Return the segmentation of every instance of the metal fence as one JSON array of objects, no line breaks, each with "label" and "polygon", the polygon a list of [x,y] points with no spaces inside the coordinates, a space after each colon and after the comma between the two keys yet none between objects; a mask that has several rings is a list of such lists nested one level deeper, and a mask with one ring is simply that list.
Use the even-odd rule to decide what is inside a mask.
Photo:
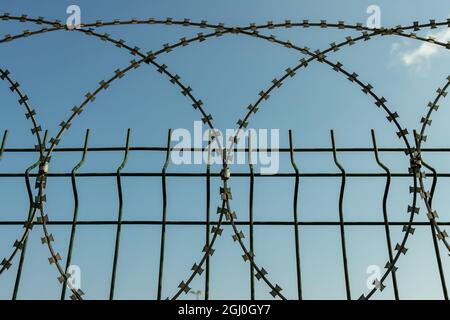
[{"label": "metal fence", "polygon": [[[250,264],[251,297],[254,297],[254,279],[266,283],[273,297],[285,299],[280,286],[273,282],[267,270],[256,262],[253,246],[253,226],[265,222],[253,220],[253,189],[257,173],[231,174],[227,159],[242,130],[247,127],[251,118],[261,107],[264,101],[288,79],[295,76],[314,62],[322,63],[338,73],[364,93],[385,115],[388,122],[395,127],[398,136],[404,144],[404,149],[393,149],[388,151],[404,152],[409,160],[408,173],[414,181],[409,189],[412,198],[407,210],[410,218],[402,224],[404,235],[399,243],[391,245],[388,227],[394,224],[387,220],[386,205],[391,178],[404,174],[391,172],[380,160],[375,147],[362,150],[354,149],[337,149],[331,131],[332,149],[295,149],[290,138],[290,148],[280,151],[290,153],[294,172],[275,175],[295,178],[295,182],[292,226],[295,233],[296,261],[296,271],[298,298],[302,298],[299,232],[303,224],[297,211],[299,185],[304,174],[296,166],[293,155],[297,152],[331,152],[336,166],[340,173],[331,175],[341,179],[339,194],[339,225],[347,300],[353,298],[350,285],[345,236],[346,225],[343,204],[347,178],[352,177],[339,162],[338,153],[345,151],[374,152],[379,166],[385,171],[386,185],[383,201],[383,214],[389,258],[384,275],[374,281],[374,288],[359,298],[369,299],[378,291],[384,290],[386,279],[392,274],[395,286],[396,262],[409,251],[406,246],[409,238],[414,234],[415,216],[419,211],[419,200],[423,200],[433,237],[438,268],[445,299],[447,292],[439,252],[439,242],[445,250],[450,251],[447,233],[441,227],[448,222],[437,221],[438,215],[431,205],[438,175],[422,158],[422,143],[426,141],[426,128],[431,125],[431,117],[438,109],[438,104],[446,95],[450,81],[448,77],[421,119],[421,130],[412,134],[401,124],[399,114],[388,107],[387,99],[377,94],[371,84],[363,82],[357,73],[347,70],[342,63],[330,61],[328,56],[343,48],[381,36],[392,36],[411,39],[450,49],[450,44],[428,37],[419,36],[415,32],[425,29],[450,28],[450,20],[438,22],[431,20],[426,23],[415,22],[407,26],[372,28],[365,27],[362,23],[348,24],[342,21],[336,23],[287,20],[281,23],[268,22],[260,25],[252,23],[247,26],[226,27],[223,23],[211,24],[206,21],[192,22],[188,19],[145,19],[115,20],[108,22],[99,21],[83,24],[74,29],[57,20],[52,21],[39,17],[30,19],[27,15],[15,16],[5,13],[0,16],[1,21],[11,21],[41,25],[45,27],[32,31],[26,30],[16,35],[7,34],[0,42],[2,44],[44,33],[60,31],[76,32],[99,39],[127,51],[137,58],[124,68],[115,70],[111,78],[100,81],[98,87],[87,93],[82,103],[72,109],[70,117],[60,123],[60,130],[47,144],[41,135],[43,128],[38,124],[36,111],[29,104],[29,97],[21,91],[19,83],[13,79],[10,71],[0,68],[0,77],[17,97],[19,103],[31,125],[31,131],[36,138],[36,150],[23,149],[22,152],[38,152],[39,160],[17,177],[26,177],[30,208],[23,234],[14,244],[12,252],[1,261],[0,273],[7,272],[17,255],[19,264],[15,292],[17,291],[26,250],[28,236],[34,224],[41,224],[44,235],[41,240],[48,248],[50,253],[49,262],[56,267],[63,292],[68,285],[74,299],[82,299],[83,291],[72,286],[67,271],[70,261],[72,247],[77,225],[88,222],[78,221],[77,216],[78,199],[76,181],[86,175],[99,177],[100,173],[76,174],[82,162],[72,172],[61,174],[72,178],[75,203],[74,220],[64,222],[72,226],[71,239],[66,266],[62,266],[62,257],[54,248],[55,237],[48,230],[52,222],[45,209],[47,179],[55,176],[49,172],[50,159],[56,151],[98,152],[109,148],[89,149],[58,149],[58,145],[64,134],[87,106],[93,102],[97,96],[109,88],[110,84],[143,65],[151,65],[177,87],[199,113],[204,124],[214,133],[213,116],[207,112],[204,103],[193,95],[191,87],[183,83],[180,76],[169,71],[168,65],[157,63],[157,56],[171,52],[180,47],[229,34],[251,37],[283,46],[304,56],[297,65],[287,68],[281,76],[272,80],[267,89],[260,91],[255,103],[249,105],[243,117],[237,121],[237,132],[228,150],[219,146],[219,152],[222,156],[222,168],[221,172],[192,173],[209,181],[213,176],[221,179],[219,215],[216,222],[211,222],[208,208],[204,222],[206,239],[202,258],[192,266],[192,274],[178,285],[178,291],[171,299],[177,299],[181,294],[190,292],[190,284],[197,275],[206,273],[205,293],[207,298],[209,263],[210,257],[214,252],[214,244],[223,232],[221,226],[228,223],[233,231],[233,239],[242,250],[242,258]],[[199,33],[190,39],[182,38],[176,44],[165,44],[161,50],[143,53],[140,48],[131,46],[121,39],[115,39],[109,33],[99,34],[95,29],[117,25],[131,25],[135,24],[194,27],[214,30],[209,34]],[[306,47],[299,47],[290,41],[283,41],[272,35],[263,35],[261,30],[276,28],[334,28],[361,32],[357,37],[347,36],[343,42],[330,44],[327,49],[312,51]],[[171,223],[166,216],[167,199],[166,178],[173,175],[181,179],[185,174],[167,172],[170,147],[153,149],[155,151],[166,152],[167,157],[161,172],[147,174],[162,178],[163,202],[162,220],[150,222],[161,226],[161,242],[158,293],[156,298],[161,299],[164,264],[165,227]],[[126,147],[121,149],[125,154],[122,164],[112,176],[116,177],[119,206],[118,219],[114,221],[98,221],[94,223],[111,223],[117,226],[110,295],[113,299],[122,224],[130,223],[122,220],[123,197],[121,183],[121,177],[134,173],[122,173],[129,152],[140,150],[129,147],[129,133]],[[235,221],[237,216],[231,207],[232,196],[229,179],[240,174],[250,178],[249,220]],[[243,243],[244,234],[240,228],[243,224],[250,227],[250,247]],[[427,191],[423,180],[429,175],[422,168],[429,169],[434,180],[431,190]],[[211,191],[207,183],[206,198],[208,205]],[[374,175],[360,172],[359,176],[368,178]],[[372,225],[377,222],[366,221],[358,225]],[[37,167],[39,172],[35,175],[30,172]],[[30,181],[30,176],[36,179],[34,185]],[[311,177],[322,175],[314,172]],[[4,153],[12,152],[5,147]]]},{"label": "metal fence", "polygon": [[[171,151],[212,152],[209,148],[189,148],[179,149],[170,146],[170,139],[165,147],[142,147],[130,146],[130,131],[128,131],[125,147],[89,147],[89,129],[85,137],[85,144],[81,147],[55,148],[54,153],[73,153],[81,155],[81,159],[70,172],[47,173],[48,179],[63,178],[70,179],[74,204],[72,220],[45,219],[46,226],[70,226],[70,235],[66,253],[58,256],[63,257],[66,271],[71,265],[78,225],[107,225],[116,227],[115,238],[114,257],[111,268],[110,299],[114,299],[116,272],[120,253],[121,229],[123,225],[153,225],[161,228],[158,283],[157,298],[161,299],[164,269],[168,266],[165,260],[166,227],[171,225],[184,226],[205,226],[205,248],[211,248],[211,233],[221,235],[222,231],[221,226],[248,227],[249,252],[254,252],[254,226],[291,226],[295,239],[292,248],[295,252],[296,273],[295,282],[297,298],[302,300],[302,272],[300,255],[302,248],[299,235],[303,226],[339,226],[346,293],[351,299],[355,294],[350,291],[350,280],[351,276],[348,272],[348,264],[345,229],[350,226],[373,226],[384,227],[385,247],[389,261],[393,261],[395,249],[391,239],[391,229],[395,226],[402,226],[404,232],[409,231],[413,233],[416,226],[429,226],[432,237],[437,269],[444,299],[448,299],[448,295],[444,269],[441,259],[442,254],[437,233],[433,222],[413,221],[389,221],[388,204],[392,180],[396,178],[414,178],[414,173],[394,172],[382,161],[380,154],[390,153],[402,157],[407,149],[401,148],[378,148],[375,135],[372,129],[372,146],[365,148],[339,148],[335,146],[333,130],[331,133],[332,148],[298,148],[294,145],[291,132],[289,130],[289,147],[275,150],[246,148],[242,149],[235,147],[234,152],[256,153],[264,151],[280,152],[289,155],[291,167],[287,170],[270,175],[265,175],[254,171],[252,163],[248,164],[248,172],[233,173],[233,177],[248,178],[248,212],[239,214],[239,220],[231,221],[233,212],[226,216],[226,221],[217,221],[215,211],[211,206],[211,179],[221,179],[221,172],[211,171],[211,165],[207,163],[205,172],[171,172],[167,170]],[[153,177],[161,180],[162,200],[162,211],[160,219],[138,220],[123,219],[123,204],[122,177]],[[299,211],[299,198],[303,178],[337,178],[340,182],[338,207],[339,221],[328,221],[321,219],[314,221],[305,221]],[[254,220],[254,192],[257,179],[271,179],[279,177],[293,179],[292,220]],[[78,215],[80,199],[78,183],[79,179],[100,179],[105,177],[112,177],[116,179],[117,199],[110,199],[119,203],[117,218],[112,220],[79,220]],[[170,176],[179,179],[197,177],[205,180],[204,201],[206,209],[202,220],[167,220],[167,200],[170,196],[167,186],[167,180]],[[346,194],[346,181],[353,178],[364,178],[368,186],[371,178],[384,178],[385,183],[380,214],[382,221],[365,219],[358,221],[346,221],[342,203],[352,201]],[[88,157],[91,153],[112,153],[124,153],[123,161],[115,172],[79,172]],[[160,171],[148,172],[122,172],[130,155],[139,153],[163,153],[166,159]],[[295,160],[306,154],[329,154],[339,172],[301,172]],[[340,164],[339,157],[346,153],[370,153],[381,172],[349,172]],[[29,207],[28,219],[32,216],[35,204],[31,179],[40,176],[36,169],[38,161],[20,173],[0,173],[0,178],[11,178],[24,179],[28,195]],[[23,265],[27,263],[27,239],[20,248],[12,298],[16,300],[20,288]],[[11,154],[34,154],[38,159],[39,153],[33,148],[7,148],[7,131],[5,131],[0,150],[0,157],[4,158]],[[210,283],[210,254],[205,258],[204,269],[195,263],[192,269],[205,274],[203,291],[205,299],[209,299]],[[432,166],[423,163],[429,171],[422,176],[432,178],[432,186],[430,192],[430,201],[432,201],[439,177],[450,177],[450,173],[438,173]],[[250,286],[249,299],[255,299],[255,279],[259,280],[259,272],[266,272],[262,267],[257,273],[254,266],[250,264],[249,281]],[[18,219],[10,220],[0,220],[0,226],[26,226],[30,221]],[[423,153],[450,153],[450,148],[422,148]],[[400,299],[395,270],[391,275],[395,299]],[[61,280],[61,299],[65,299],[67,287]],[[232,235],[235,241],[244,236],[241,230]],[[43,244],[54,240],[53,235],[41,238]],[[450,225],[450,221],[440,221],[436,223],[441,227]],[[41,226],[45,223],[41,218],[32,224]],[[216,212],[221,213],[222,208],[218,207]],[[244,252],[244,260],[249,259]],[[18,240],[13,244],[17,247]],[[385,289],[383,284],[379,289]]]}]

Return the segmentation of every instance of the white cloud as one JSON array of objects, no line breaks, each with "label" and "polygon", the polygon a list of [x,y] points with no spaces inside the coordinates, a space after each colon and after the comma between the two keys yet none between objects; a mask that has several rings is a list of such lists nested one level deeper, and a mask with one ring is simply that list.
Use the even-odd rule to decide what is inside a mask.
[{"label": "white cloud", "polygon": [[[405,66],[410,67],[419,68],[425,64],[428,64],[433,57],[435,57],[444,52],[441,47],[435,44],[430,43],[426,42],[421,44],[420,46],[414,49],[407,49],[403,48],[399,43],[394,43],[391,48],[391,54],[396,54],[400,58],[402,62]],[[445,29],[445,30],[432,34],[427,35],[434,38],[434,39],[445,43],[450,40],[450,29]]]}]

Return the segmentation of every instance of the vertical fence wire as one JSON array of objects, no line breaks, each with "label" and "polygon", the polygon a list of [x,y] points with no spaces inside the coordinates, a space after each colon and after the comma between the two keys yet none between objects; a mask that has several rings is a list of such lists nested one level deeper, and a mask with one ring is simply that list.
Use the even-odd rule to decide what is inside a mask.
[{"label": "vertical fence wire", "polygon": [[[27,221],[29,221],[32,215],[34,209],[33,202],[33,198],[30,179],[30,172],[38,166],[41,160],[39,159],[25,170],[25,182],[28,196],[29,200],[29,208],[28,212]],[[26,253],[28,238],[23,243],[23,247],[20,254],[17,272],[13,291],[12,300],[16,300],[17,298],[19,288],[21,280],[23,265]],[[43,140],[43,144],[45,147],[48,132],[47,129],[44,134]],[[2,141],[2,151],[4,144]]]},{"label": "vertical fence wire", "polygon": [[[448,294],[445,277],[442,264],[438,240],[436,234],[436,229],[434,225],[430,219],[430,225],[433,242],[438,270],[444,298],[446,300],[448,300]],[[437,182],[437,171],[431,166],[422,159],[422,164],[428,169],[432,172],[433,176],[432,186],[430,192],[429,205],[431,207]]]},{"label": "vertical fence wire", "polygon": [[[254,170],[252,154],[252,134],[249,130],[248,145],[248,156],[250,177],[249,196],[249,232],[250,252],[254,252],[254,228],[253,211],[254,189]],[[255,300],[255,283],[254,279],[255,277],[255,272],[253,264],[250,264],[250,296],[251,300]]]},{"label": "vertical fence wire", "polygon": [[294,191],[293,210],[294,226],[295,246],[296,268],[297,290],[297,296],[299,300],[302,300],[302,293],[301,274],[300,251],[299,229],[298,220],[298,204],[299,182],[299,170],[295,162],[294,155],[294,147],[293,143],[292,130],[289,130],[290,159],[291,165],[295,172],[295,184]]},{"label": "vertical fence wire", "polygon": [[345,236],[344,214],[343,211],[343,201],[345,189],[346,181],[346,172],[342,166],[339,162],[337,158],[337,154],[335,142],[334,131],[330,130],[332,146],[333,158],[335,164],[341,172],[341,183],[339,197],[339,213],[340,231],[342,252],[343,258],[343,262],[345,282],[346,294],[347,300],[351,300],[351,292],[349,276],[346,245]]},{"label": "vertical fence wire", "polygon": [[[88,149],[89,135],[89,129],[87,129],[85,136],[83,151],[81,159],[74,167],[71,172],[71,180],[72,188],[74,199],[74,207],[72,224],[68,248],[66,265],[65,268],[65,273],[68,274],[68,271],[71,264],[72,258],[73,247],[74,243],[78,217],[79,199],[78,195],[78,191],[76,181],[76,176],[77,172],[85,162],[87,154]],[[67,284],[67,277],[66,280],[63,282],[60,299],[63,300],[65,299]]]},{"label": "vertical fence wire", "polygon": [[[372,139],[375,159],[377,164],[385,171],[386,175],[386,180],[382,203],[383,217],[387,245],[389,262],[392,266],[393,262],[393,254],[391,238],[390,233],[389,223],[387,209],[387,201],[389,193],[391,181],[391,173],[387,166],[380,161],[379,155],[378,148],[376,140],[375,132],[372,128],[371,133]],[[391,274],[392,274],[393,287],[395,299],[399,301],[399,295],[397,281],[396,276],[396,272],[394,269]]]},{"label": "vertical fence wire", "polygon": [[160,253],[159,265],[158,282],[157,300],[161,300],[163,282],[164,259],[165,253],[165,238],[166,232],[167,210],[167,201],[166,178],[166,173],[169,163],[170,155],[171,147],[170,149],[171,141],[171,129],[169,129],[168,132],[166,154],[166,156],[162,171],[162,186],[163,202],[162,223],[161,230]]},{"label": "vertical fence wire", "polygon": [[8,130],[5,130],[3,135],[2,142],[0,148],[0,160],[2,159],[8,136]]},{"label": "vertical fence wire", "polygon": [[130,139],[131,133],[131,129],[128,129],[127,132],[125,152],[123,160],[116,172],[118,197],[119,197],[119,203],[117,224],[115,245],[113,263],[109,299],[112,300],[114,299],[115,284],[118,258],[120,246],[121,232],[122,223],[123,205],[123,197],[121,176],[121,172],[127,163],[129,150]]},{"label": "vertical fence wire", "polygon": [[[206,246],[210,246],[210,218],[211,196],[211,143],[212,135],[211,137],[211,130],[209,133],[208,153],[207,155],[206,178],[206,217],[205,236],[205,240]],[[208,255],[206,259],[205,266],[205,284],[204,291],[205,289],[204,299],[209,301],[209,292],[210,270],[210,256]]]}]

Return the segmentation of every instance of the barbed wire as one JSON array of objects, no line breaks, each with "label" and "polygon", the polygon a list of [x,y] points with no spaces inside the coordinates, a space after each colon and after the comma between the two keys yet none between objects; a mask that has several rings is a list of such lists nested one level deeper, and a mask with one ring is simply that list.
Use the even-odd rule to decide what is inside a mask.
[{"label": "barbed wire", "polygon": [[[371,85],[364,85],[357,80],[358,75],[354,73],[351,74],[342,69],[342,64],[338,63],[334,64],[325,59],[325,54],[331,51],[336,51],[343,45],[351,45],[360,40],[369,40],[372,35],[380,34],[385,35],[396,34],[410,38],[433,43],[439,45],[449,48],[448,44],[444,44],[429,37],[425,38],[418,37],[414,34],[408,35],[400,33],[402,30],[411,29],[418,30],[423,27],[427,27],[434,28],[445,23],[437,23],[431,20],[429,24],[421,24],[415,23],[410,27],[403,27],[399,26],[394,29],[380,29],[375,31],[370,35],[365,33],[360,37],[353,39],[347,36],[346,41],[339,45],[331,44],[329,49],[322,51],[317,51],[313,54],[306,48],[297,48],[288,41],[282,41],[278,40],[273,36],[261,36],[255,30],[259,28],[263,28],[284,27],[289,28],[294,25],[287,21],[285,23],[274,26],[271,22],[263,26],[250,25],[248,28],[254,31],[246,34],[268,40],[285,46],[289,48],[293,48],[311,56],[310,61],[305,60],[297,67],[293,69],[287,69],[285,75],[279,80],[274,79],[272,87],[267,92],[261,91],[259,100],[254,106],[249,106],[249,111],[243,120],[238,121],[239,126],[236,134],[233,138],[231,149],[241,129],[248,124],[247,120],[250,116],[252,112],[255,113],[260,102],[269,98],[268,93],[272,91],[275,87],[279,88],[284,80],[295,75],[295,71],[304,65],[307,66],[309,62],[316,59],[329,65],[334,69],[346,75],[351,82],[355,82],[363,87],[363,92],[368,93],[377,100],[377,107],[383,107],[388,114],[388,120],[396,125],[399,131],[398,136],[404,140],[407,147],[411,162],[417,161],[416,160],[406,138],[407,130],[400,127],[397,120],[399,114],[390,112],[385,105],[386,100],[373,94]],[[240,28],[226,28],[222,25],[209,25],[205,22],[197,24],[192,24],[204,28],[209,27],[213,27],[226,30],[216,32],[206,36],[199,34],[194,38],[187,40],[183,38],[175,45],[164,45],[164,49],[159,51],[154,54],[150,52],[145,58],[137,62],[133,60],[130,66],[124,69],[115,71],[116,76],[107,81],[100,82],[100,88],[96,90],[93,94],[88,93],[85,100],[74,112],[67,122],[62,123],[60,132],[50,141],[51,145],[46,156],[48,160],[53,150],[61,138],[62,134],[70,125],[72,121],[83,109],[86,104],[93,101],[100,90],[105,89],[115,80],[121,77],[132,68],[137,68],[138,64],[144,62],[153,61],[155,56],[163,52],[169,52],[178,46],[182,46],[194,41],[203,41],[208,37],[220,35],[226,31],[232,33],[247,33]],[[323,21],[319,24],[311,24],[307,21],[300,24],[294,24],[297,26],[307,27],[311,26],[346,28],[353,28],[359,30],[370,30],[363,27],[359,24],[355,26],[349,26],[340,22],[337,24],[329,24]],[[234,233],[233,237],[236,237],[250,263],[254,264],[253,258],[254,254],[246,249],[241,240],[242,232],[237,230],[233,221],[233,216],[231,216],[231,222],[233,226]],[[58,21],[52,22],[44,21],[43,18],[31,19],[23,16],[21,17],[12,17],[12,20],[26,21],[35,22],[39,24],[54,24],[54,31],[64,28]],[[14,36],[7,35],[3,41],[7,42],[18,38],[51,31],[45,28],[35,32],[24,31],[22,35]],[[109,35],[105,35],[100,38],[113,42],[120,47],[125,47],[132,53],[137,54],[138,48],[132,48],[125,45],[123,40],[118,41],[110,39]],[[194,101],[194,108],[199,108],[203,116],[202,120],[209,125],[211,130],[214,130],[212,123],[212,116],[204,113],[200,103],[200,109]],[[224,204],[229,212],[231,211],[227,194],[226,181],[229,177],[223,181],[224,188],[221,191],[225,190],[225,196],[228,199],[222,204],[221,213],[221,217],[224,213]],[[398,252],[394,261],[396,262],[401,252],[406,253],[404,246],[410,232],[406,232],[404,239],[401,245],[396,245]],[[130,21],[121,23],[116,21],[110,24],[96,21],[95,27],[117,24],[134,24],[139,23],[134,19]],[[267,282],[264,273],[262,277],[271,288],[274,296],[283,296],[278,292],[282,289]],[[404,227],[409,230],[416,210],[415,205],[416,192],[413,192],[413,203],[410,224]],[[53,259],[59,270],[58,257],[51,248],[51,244],[47,243],[52,254]],[[46,218],[41,208],[41,214],[43,221],[44,232],[47,236],[46,225]],[[189,96],[191,91],[190,87],[184,87],[182,93]],[[223,158],[224,172],[228,171],[227,158]],[[178,84],[179,77],[166,74]],[[39,181],[39,196],[43,191],[43,183]],[[5,14],[1,17],[4,21],[11,19],[10,15]],[[173,24],[172,20],[168,18],[164,21],[158,23]],[[180,291],[185,291],[188,284],[182,283]],[[382,280],[386,277],[394,266],[393,264],[388,270]],[[184,20],[182,25],[191,25],[191,23]],[[166,67],[159,65],[159,71],[166,69]],[[92,30],[83,31],[89,34],[93,34]],[[155,22],[149,19],[146,23],[152,24]],[[414,191],[416,191],[416,181],[414,177]],[[204,257],[210,255],[207,251]],[[224,193],[221,192],[222,199],[224,197]],[[198,270],[194,270],[194,277]],[[446,25],[450,25],[447,20]],[[87,24],[85,26],[95,26]]]},{"label": "barbed wire", "polygon": [[[42,128],[38,123],[36,119],[36,111],[30,107],[28,100],[29,100],[28,96],[22,93],[19,82],[12,80],[9,70],[0,69],[0,79],[9,83],[11,91],[15,93],[19,98],[18,102],[20,106],[23,106],[25,110],[25,115],[32,123],[31,133],[36,136],[37,144],[34,148],[39,151],[39,172],[37,180],[41,182],[41,185],[46,183],[46,174],[48,171],[48,167],[44,162],[45,138],[43,142],[40,136]],[[24,231],[20,239],[14,241],[12,253],[0,262],[0,275],[11,267],[12,261],[18,252],[25,249],[28,236],[33,226],[33,222],[38,208],[43,206],[42,203],[46,201],[46,196],[41,192],[35,198],[29,213],[27,221],[24,226]],[[59,255],[53,251],[50,242],[54,240],[53,235],[48,232],[45,223],[46,217],[41,214],[41,218],[38,218],[38,222],[43,221],[44,238],[41,238],[42,243],[47,243],[52,254],[52,257],[48,259],[50,263],[54,263],[61,259]],[[32,169],[38,165],[33,165],[27,170],[27,174]],[[66,284],[74,291],[70,283]],[[27,188],[29,193],[31,191]]]},{"label": "barbed wire", "polygon": [[[34,146],[39,152],[40,162],[44,154],[44,148],[45,148],[40,136],[41,127],[36,120],[36,111],[29,105],[28,101],[29,99],[27,95],[23,94],[19,83],[11,78],[9,70],[0,69],[0,79],[8,83],[12,92],[19,97],[18,101],[19,105],[25,109],[25,117],[30,120],[32,124],[31,133],[36,136],[37,145]],[[3,258],[0,264],[0,275],[6,270],[10,268],[12,264],[12,261],[17,253],[24,248],[25,242],[30,231],[33,226],[33,222],[36,212],[36,208],[33,208],[24,227],[24,231],[20,239],[14,241],[12,253],[7,257]],[[5,142],[6,138],[2,141]]]},{"label": "barbed wire", "polygon": [[[429,109],[425,116],[421,118],[422,125],[419,133],[415,133],[415,137],[418,154],[418,160],[423,162],[421,154],[421,146],[422,142],[426,142],[427,136],[425,135],[427,126],[430,127],[432,123],[431,117],[433,112],[438,110],[439,106],[438,104],[441,99],[446,97],[448,93],[447,90],[450,85],[450,75],[446,79],[447,81],[443,87],[436,89],[437,95],[433,102],[429,102],[427,106]],[[441,230],[439,226],[436,223],[436,218],[438,218],[437,211],[433,210],[431,205],[432,201],[431,193],[424,191],[422,195],[426,206],[427,211],[427,215],[430,221],[433,225],[437,232],[436,236],[443,242],[449,252],[450,252],[450,245],[446,239],[448,238],[448,234],[445,230]],[[421,189],[425,190],[424,182],[423,179],[427,176],[422,173],[418,175]]]}]

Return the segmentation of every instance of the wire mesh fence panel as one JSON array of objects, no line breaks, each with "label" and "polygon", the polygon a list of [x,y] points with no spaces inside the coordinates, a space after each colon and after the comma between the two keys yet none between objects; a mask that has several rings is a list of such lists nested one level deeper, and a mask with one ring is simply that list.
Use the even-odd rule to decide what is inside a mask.
[{"label": "wire mesh fence panel", "polygon": [[[199,257],[199,251],[218,226],[221,207],[211,196],[211,190],[220,187],[220,170],[207,170],[207,166],[191,166],[184,172],[125,171],[121,173],[122,201],[117,182],[117,172],[74,171],[49,172],[47,197],[59,199],[51,206],[52,218],[45,222],[58,238],[61,261],[80,268],[82,283],[87,299],[109,299],[114,282],[114,299],[157,299],[159,290],[162,298],[173,295],[179,278],[189,274],[191,260]],[[408,216],[397,208],[403,193],[395,191],[397,184],[405,185],[405,179],[413,177],[411,173],[392,171],[386,166],[384,172],[354,170],[348,165],[344,173],[322,171],[294,172],[287,166],[274,175],[264,175],[246,170],[233,175],[234,200],[241,214],[233,224],[244,231],[243,243],[257,253],[261,262],[271,270],[288,299],[343,299],[368,290],[383,266],[379,262],[391,259],[408,223]],[[401,270],[390,275],[377,299],[445,298],[448,269],[439,260],[445,260],[445,247],[434,244],[435,234],[428,219],[419,219],[411,223],[415,230],[410,254],[399,263]],[[232,244],[238,240],[229,219],[221,223],[221,236],[207,265],[192,283],[192,290],[182,298],[219,299],[223,298],[264,299],[271,297],[257,277],[257,272],[244,264],[239,247]],[[3,299],[60,298],[67,299],[70,295],[61,283],[55,281],[43,246],[38,227],[43,221],[36,221],[29,235],[28,249],[21,252],[18,262],[2,276],[1,294]],[[4,198],[4,211],[0,220],[2,248],[6,248],[12,239],[20,235],[27,220],[27,208],[15,208],[18,194],[27,202],[26,178],[37,176],[35,168],[31,173],[1,171],[1,190],[6,196],[11,188],[24,191]],[[69,155],[74,159],[84,154],[87,163],[92,154],[125,152],[127,147],[105,147],[91,148],[75,147],[54,150]],[[167,147],[134,147],[129,148],[129,158],[138,158],[146,153],[167,153]],[[299,160],[305,153],[333,155],[333,148],[293,148],[292,152]],[[375,148],[339,148],[334,150],[340,155],[374,154]],[[4,149],[3,158],[19,153],[38,154],[36,150],[25,148]],[[446,189],[444,178],[450,173],[438,171],[435,190]],[[345,253],[348,272],[348,289],[343,261],[342,229],[345,237]],[[423,154],[450,152],[450,148],[422,149]],[[393,153],[402,157],[404,150],[396,148],[379,148],[384,153]],[[419,292],[412,290],[411,278],[424,289]],[[439,227],[450,226],[450,221],[439,219]],[[122,219],[117,219],[121,201],[124,209]],[[117,229],[120,224],[120,242],[116,249]],[[278,152],[290,154],[291,149],[281,148]],[[167,212],[164,217],[164,192]],[[343,176],[347,182],[342,189]],[[432,179],[432,173],[427,173],[428,179]],[[165,187],[160,183],[166,178]],[[115,276],[111,275],[116,264]]]},{"label": "wire mesh fence panel", "polygon": [[[445,181],[450,175],[445,169],[436,170],[427,156],[432,154],[439,159],[449,152],[450,148],[425,148],[427,130],[447,93],[450,77],[446,78],[420,120],[420,130],[408,130],[388,101],[358,74],[330,57],[336,51],[380,37],[396,37],[448,49],[450,44],[430,36],[419,36],[417,31],[450,27],[449,20],[390,27],[370,27],[357,23],[302,20],[231,26],[187,19],[140,19],[100,21],[71,26],[62,22],[3,13],[0,17],[1,23],[13,22],[37,25],[37,29],[4,35],[0,45],[41,34],[70,32],[102,41],[132,55],[132,60],[103,79],[74,106],[51,138],[45,127],[38,122],[38,112],[10,70],[0,67],[0,79],[11,91],[28,123],[35,148],[8,148],[8,131],[4,132],[0,149],[1,161],[14,157],[26,162],[13,169],[14,161],[0,175],[0,185],[4,212],[0,217],[1,234],[0,295],[5,298],[116,299],[138,298],[147,299],[231,298],[250,299],[302,299],[315,298],[356,299],[384,298],[403,299],[423,297],[448,299],[447,287],[449,242],[446,228],[450,223],[445,212],[437,213],[435,207],[445,208]],[[335,76],[319,81],[322,86],[340,77],[368,98],[403,145],[390,148],[379,147],[373,129],[369,146],[364,148],[346,147],[332,129],[327,137],[328,147],[297,148],[292,131],[288,131],[288,148],[254,147],[249,125],[266,100],[286,82],[314,64],[320,64],[332,71]],[[166,141],[155,147],[136,147],[131,128],[116,147],[90,145],[90,130],[86,131],[83,144],[78,147],[63,147],[60,142],[83,112],[118,81],[142,66],[151,66],[187,99],[209,134],[198,146],[180,148],[172,144],[173,131],[169,130]],[[224,140],[211,111],[187,83],[158,57],[181,48],[228,35],[257,39],[303,56],[294,65],[286,68],[263,89],[235,123],[233,132]],[[152,25],[164,28],[172,26],[199,28],[200,32],[163,45],[159,50],[146,52],[122,39],[100,32],[103,27],[120,27],[127,25]],[[312,29],[350,30],[355,33],[329,45],[323,50],[313,50],[264,32],[273,29]],[[109,100],[113,107],[99,117],[101,125],[110,124],[110,115],[128,110]],[[356,125],[352,117],[363,113],[345,108],[342,112],[345,126]],[[405,170],[398,170],[385,162],[388,155]],[[302,156],[309,157],[315,168],[307,171]],[[151,161],[135,160],[150,154],[157,156]],[[272,121],[278,121],[283,112],[274,111]],[[89,167],[90,157],[102,158]],[[260,161],[254,164],[253,155]],[[195,165],[187,165],[193,158]],[[274,140],[280,140],[276,131]]]}]

